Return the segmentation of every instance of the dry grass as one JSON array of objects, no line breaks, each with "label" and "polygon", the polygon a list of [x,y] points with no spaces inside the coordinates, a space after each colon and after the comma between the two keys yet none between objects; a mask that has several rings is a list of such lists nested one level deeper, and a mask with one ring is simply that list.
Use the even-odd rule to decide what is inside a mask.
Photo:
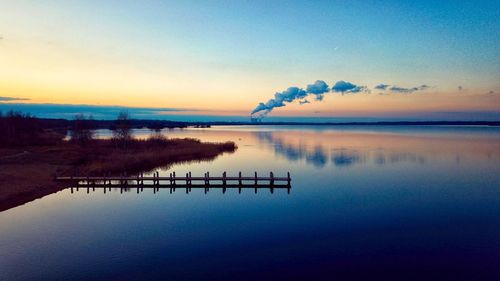
[{"label": "dry grass", "polygon": [[124,172],[131,173],[145,172],[155,168],[181,162],[196,160],[210,160],[225,152],[235,152],[236,146],[233,142],[219,143],[203,143],[195,139],[174,139],[172,140],[153,138],[146,140],[133,140],[127,143],[126,148],[121,148],[117,149],[117,144],[107,140],[99,140],[92,143],[78,164],[76,171],[70,171],[75,174],[84,175],[101,175],[110,173],[115,174]]},{"label": "dry grass", "polygon": [[233,142],[217,143],[204,143],[194,139],[169,139],[159,136],[155,136],[147,140],[131,140],[127,142],[126,146],[113,140],[94,140],[83,146],[70,142],[64,141],[58,145],[9,148],[0,148],[0,211],[31,201],[64,188],[61,184],[54,181],[54,175],[99,175],[108,174],[117,175],[124,172],[131,174],[148,171],[158,167],[165,167],[179,162],[211,160],[226,152],[234,152],[237,147]]}]

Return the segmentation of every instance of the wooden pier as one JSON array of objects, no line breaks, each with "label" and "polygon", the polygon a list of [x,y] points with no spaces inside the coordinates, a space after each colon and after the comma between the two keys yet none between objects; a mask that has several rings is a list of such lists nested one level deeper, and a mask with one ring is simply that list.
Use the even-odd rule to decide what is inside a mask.
[{"label": "wooden pier", "polygon": [[149,176],[145,176],[141,174],[133,176],[128,176],[125,174],[118,176],[89,176],[85,177],[79,176],[57,176],[55,180],[68,182],[71,186],[77,189],[82,188],[87,188],[88,193],[91,187],[94,192],[96,188],[104,188],[104,193],[112,188],[120,188],[121,192],[133,188],[137,188],[137,193],[149,188],[155,193],[161,189],[170,189],[170,193],[174,192],[178,189],[185,189],[188,194],[193,188],[204,189],[206,194],[212,188],[221,189],[224,194],[228,188],[236,188],[241,193],[241,189],[254,189],[255,193],[260,189],[270,189],[271,193],[276,189],[286,189],[290,194],[291,184],[291,179],[289,171],[286,177],[275,177],[272,171],[268,176],[258,176],[256,171],[253,176],[243,176],[240,171],[237,176],[227,176],[226,171],[220,176],[211,176],[208,171],[201,177],[192,176],[190,172],[183,176],[179,176],[174,172],[170,173],[169,176],[160,176],[158,171]]}]

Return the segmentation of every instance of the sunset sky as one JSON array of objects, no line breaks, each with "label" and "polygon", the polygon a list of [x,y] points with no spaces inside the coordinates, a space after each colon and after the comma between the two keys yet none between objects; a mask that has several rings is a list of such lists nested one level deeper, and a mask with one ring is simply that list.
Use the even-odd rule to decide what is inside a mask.
[{"label": "sunset sky", "polygon": [[396,117],[401,118],[446,113],[457,119],[485,114],[500,116],[500,1],[254,1],[45,1],[0,0],[0,111],[17,103],[114,106],[166,109],[154,111],[168,118],[169,114],[248,116],[260,102],[267,103],[275,94],[293,86],[305,89],[319,79],[326,82],[330,89],[340,80],[361,87],[359,92],[328,91],[321,102],[310,95],[275,108],[268,116],[341,117]]}]

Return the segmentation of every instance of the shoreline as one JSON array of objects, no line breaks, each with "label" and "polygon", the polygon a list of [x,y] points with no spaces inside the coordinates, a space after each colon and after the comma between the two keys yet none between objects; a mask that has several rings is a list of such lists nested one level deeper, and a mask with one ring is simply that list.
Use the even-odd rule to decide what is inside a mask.
[{"label": "shoreline", "polygon": [[168,167],[174,164],[192,161],[210,161],[224,153],[233,153],[237,148],[233,142],[217,143],[206,143],[193,139],[171,139],[158,141],[138,140],[132,140],[127,148],[117,148],[111,139],[104,140],[93,140],[91,144],[82,146],[66,141],[54,145],[4,148],[0,148],[0,212],[4,211],[56,192],[68,187],[68,184],[54,181],[56,175],[77,175],[84,176],[109,174],[116,175],[125,172],[132,175],[138,173],[150,171],[159,167]]}]

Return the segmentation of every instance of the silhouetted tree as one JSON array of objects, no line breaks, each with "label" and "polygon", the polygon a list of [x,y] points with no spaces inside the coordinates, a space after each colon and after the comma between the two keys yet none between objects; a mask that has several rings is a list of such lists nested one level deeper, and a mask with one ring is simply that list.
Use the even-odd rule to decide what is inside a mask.
[{"label": "silhouetted tree", "polygon": [[77,114],[74,119],[72,129],[70,134],[71,140],[78,143],[82,145],[89,143],[94,137],[95,133],[95,127],[94,120],[91,114],[88,118],[83,114]]},{"label": "silhouetted tree", "polygon": [[114,138],[117,144],[125,148],[126,148],[127,144],[132,138],[132,124],[129,113],[126,111],[121,111],[118,115],[113,133]]}]

